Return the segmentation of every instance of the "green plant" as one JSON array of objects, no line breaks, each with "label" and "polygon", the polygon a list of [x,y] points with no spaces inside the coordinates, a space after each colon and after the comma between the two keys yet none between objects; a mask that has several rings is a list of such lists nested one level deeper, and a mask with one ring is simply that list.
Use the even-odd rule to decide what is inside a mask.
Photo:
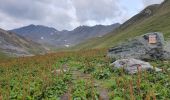
[{"label": "green plant", "polygon": [[91,82],[88,82],[84,80],[78,80],[80,81],[75,81],[74,86],[72,90],[72,96],[73,100],[93,100],[91,99],[95,100],[94,99],[96,100],[98,98],[98,94],[96,90],[92,84]]},{"label": "green plant", "polygon": [[97,79],[108,79],[110,77],[111,73],[109,68],[104,68],[106,69],[100,68],[102,69],[97,69],[93,74],[93,76]]}]

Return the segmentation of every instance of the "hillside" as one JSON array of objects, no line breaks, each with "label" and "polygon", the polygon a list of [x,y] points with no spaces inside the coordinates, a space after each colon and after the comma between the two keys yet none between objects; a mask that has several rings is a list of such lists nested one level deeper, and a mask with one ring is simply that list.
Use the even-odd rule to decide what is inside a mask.
[{"label": "hillside", "polygon": [[104,35],[109,32],[113,31],[116,28],[120,26],[119,22],[114,24],[110,25],[98,25],[90,27],[91,26],[80,26],[70,31],[66,30],[60,31],[56,30],[56,29],[45,26],[39,25],[31,25],[15,29],[11,30],[10,31],[22,36],[30,39],[43,45],[47,47],[57,48],[62,47],[66,47],[73,46],[88,39],[96,37],[100,37]]},{"label": "hillside", "polygon": [[30,40],[26,39],[23,37],[17,35],[11,32],[8,32],[2,29],[0,29],[0,56],[1,58],[7,56],[5,55],[14,56],[23,56],[27,55],[25,56],[36,54],[40,54],[45,52],[46,51],[41,45]]},{"label": "hillside", "polygon": [[76,49],[93,48],[106,48],[111,47],[117,44],[118,43],[125,41],[136,36],[144,34],[148,32],[153,32],[155,31],[162,32],[167,40],[169,40],[170,34],[170,0],[165,0],[162,4],[158,5],[153,5],[149,6],[143,10],[141,12],[130,19],[123,24],[117,29],[107,34],[102,37],[94,38],[82,43],[72,48]]}]

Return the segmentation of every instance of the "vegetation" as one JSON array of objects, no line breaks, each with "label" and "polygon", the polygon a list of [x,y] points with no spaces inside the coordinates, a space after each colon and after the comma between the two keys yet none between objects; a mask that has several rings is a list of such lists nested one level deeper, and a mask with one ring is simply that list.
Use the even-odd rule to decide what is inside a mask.
[{"label": "vegetation", "polygon": [[6,60],[0,60],[0,99],[5,100],[42,100],[40,99],[49,100],[59,100],[62,98],[68,98],[68,100],[99,100],[103,97],[102,90],[104,89],[108,91],[106,96],[113,100],[139,100],[144,99],[149,100],[151,99],[156,100],[166,100],[170,99],[170,70],[169,72],[170,65],[170,61],[151,61],[152,65],[163,69],[163,72],[141,72],[139,69],[137,75],[130,75],[126,74],[123,70],[113,70],[109,66],[112,60],[105,56],[106,49],[97,49],[93,50],[90,50],[74,52],[63,52],[48,54],[43,56],[25,57],[17,58],[13,58]]}]

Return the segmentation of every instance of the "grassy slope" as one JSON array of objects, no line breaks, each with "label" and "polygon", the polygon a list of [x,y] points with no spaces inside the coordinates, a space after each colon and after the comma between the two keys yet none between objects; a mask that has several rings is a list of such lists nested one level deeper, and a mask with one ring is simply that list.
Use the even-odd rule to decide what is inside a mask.
[{"label": "grassy slope", "polygon": [[[115,31],[111,33],[109,33],[101,38],[94,38],[89,40],[74,47],[74,49],[94,48],[107,48],[117,44],[123,41],[125,41],[136,36],[144,34],[148,32],[151,32],[158,31],[163,33],[166,39],[168,39],[170,36],[170,0],[166,0],[165,2],[160,5],[156,5],[150,6],[145,9],[140,13],[133,17],[122,25],[120,28]],[[149,16],[145,16],[144,13],[144,12],[146,9],[150,9],[152,12],[153,13]]]}]

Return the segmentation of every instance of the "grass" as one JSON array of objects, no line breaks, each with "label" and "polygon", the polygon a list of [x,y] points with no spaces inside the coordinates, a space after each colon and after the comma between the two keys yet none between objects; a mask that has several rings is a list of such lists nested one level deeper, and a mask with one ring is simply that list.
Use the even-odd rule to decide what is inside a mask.
[{"label": "grass", "polygon": [[169,84],[170,86],[170,76],[169,78],[170,73],[168,70],[170,67],[170,61],[162,62],[164,61],[152,61],[151,64],[156,67],[162,68],[165,70],[162,72],[147,72],[139,73],[135,75],[129,75],[123,72],[123,70],[113,70],[109,66],[112,60],[105,56],[107,49],[95,49],[93,50],[84,50],[73,52],[61,52],[57,53],[47,54],[43,56],[39,55],[40,56],[29,57],[13,58],[6,60],[0,60],[0,99],[4,98],[4,100],[8,99],[19,100],[23,99],[32,100],[38,99],[51,100],[57,100],[62,98],[67,97],[74,100],[80,99],[87,100],[97,100],[103,96],[101,93],[103,89],[107,90],[107,96],[112,100],[124,99],[129,100],[133,98],[139,100],[149,98],[155,98],[161,100],[170,99],[169,91],[170,92]]}]

